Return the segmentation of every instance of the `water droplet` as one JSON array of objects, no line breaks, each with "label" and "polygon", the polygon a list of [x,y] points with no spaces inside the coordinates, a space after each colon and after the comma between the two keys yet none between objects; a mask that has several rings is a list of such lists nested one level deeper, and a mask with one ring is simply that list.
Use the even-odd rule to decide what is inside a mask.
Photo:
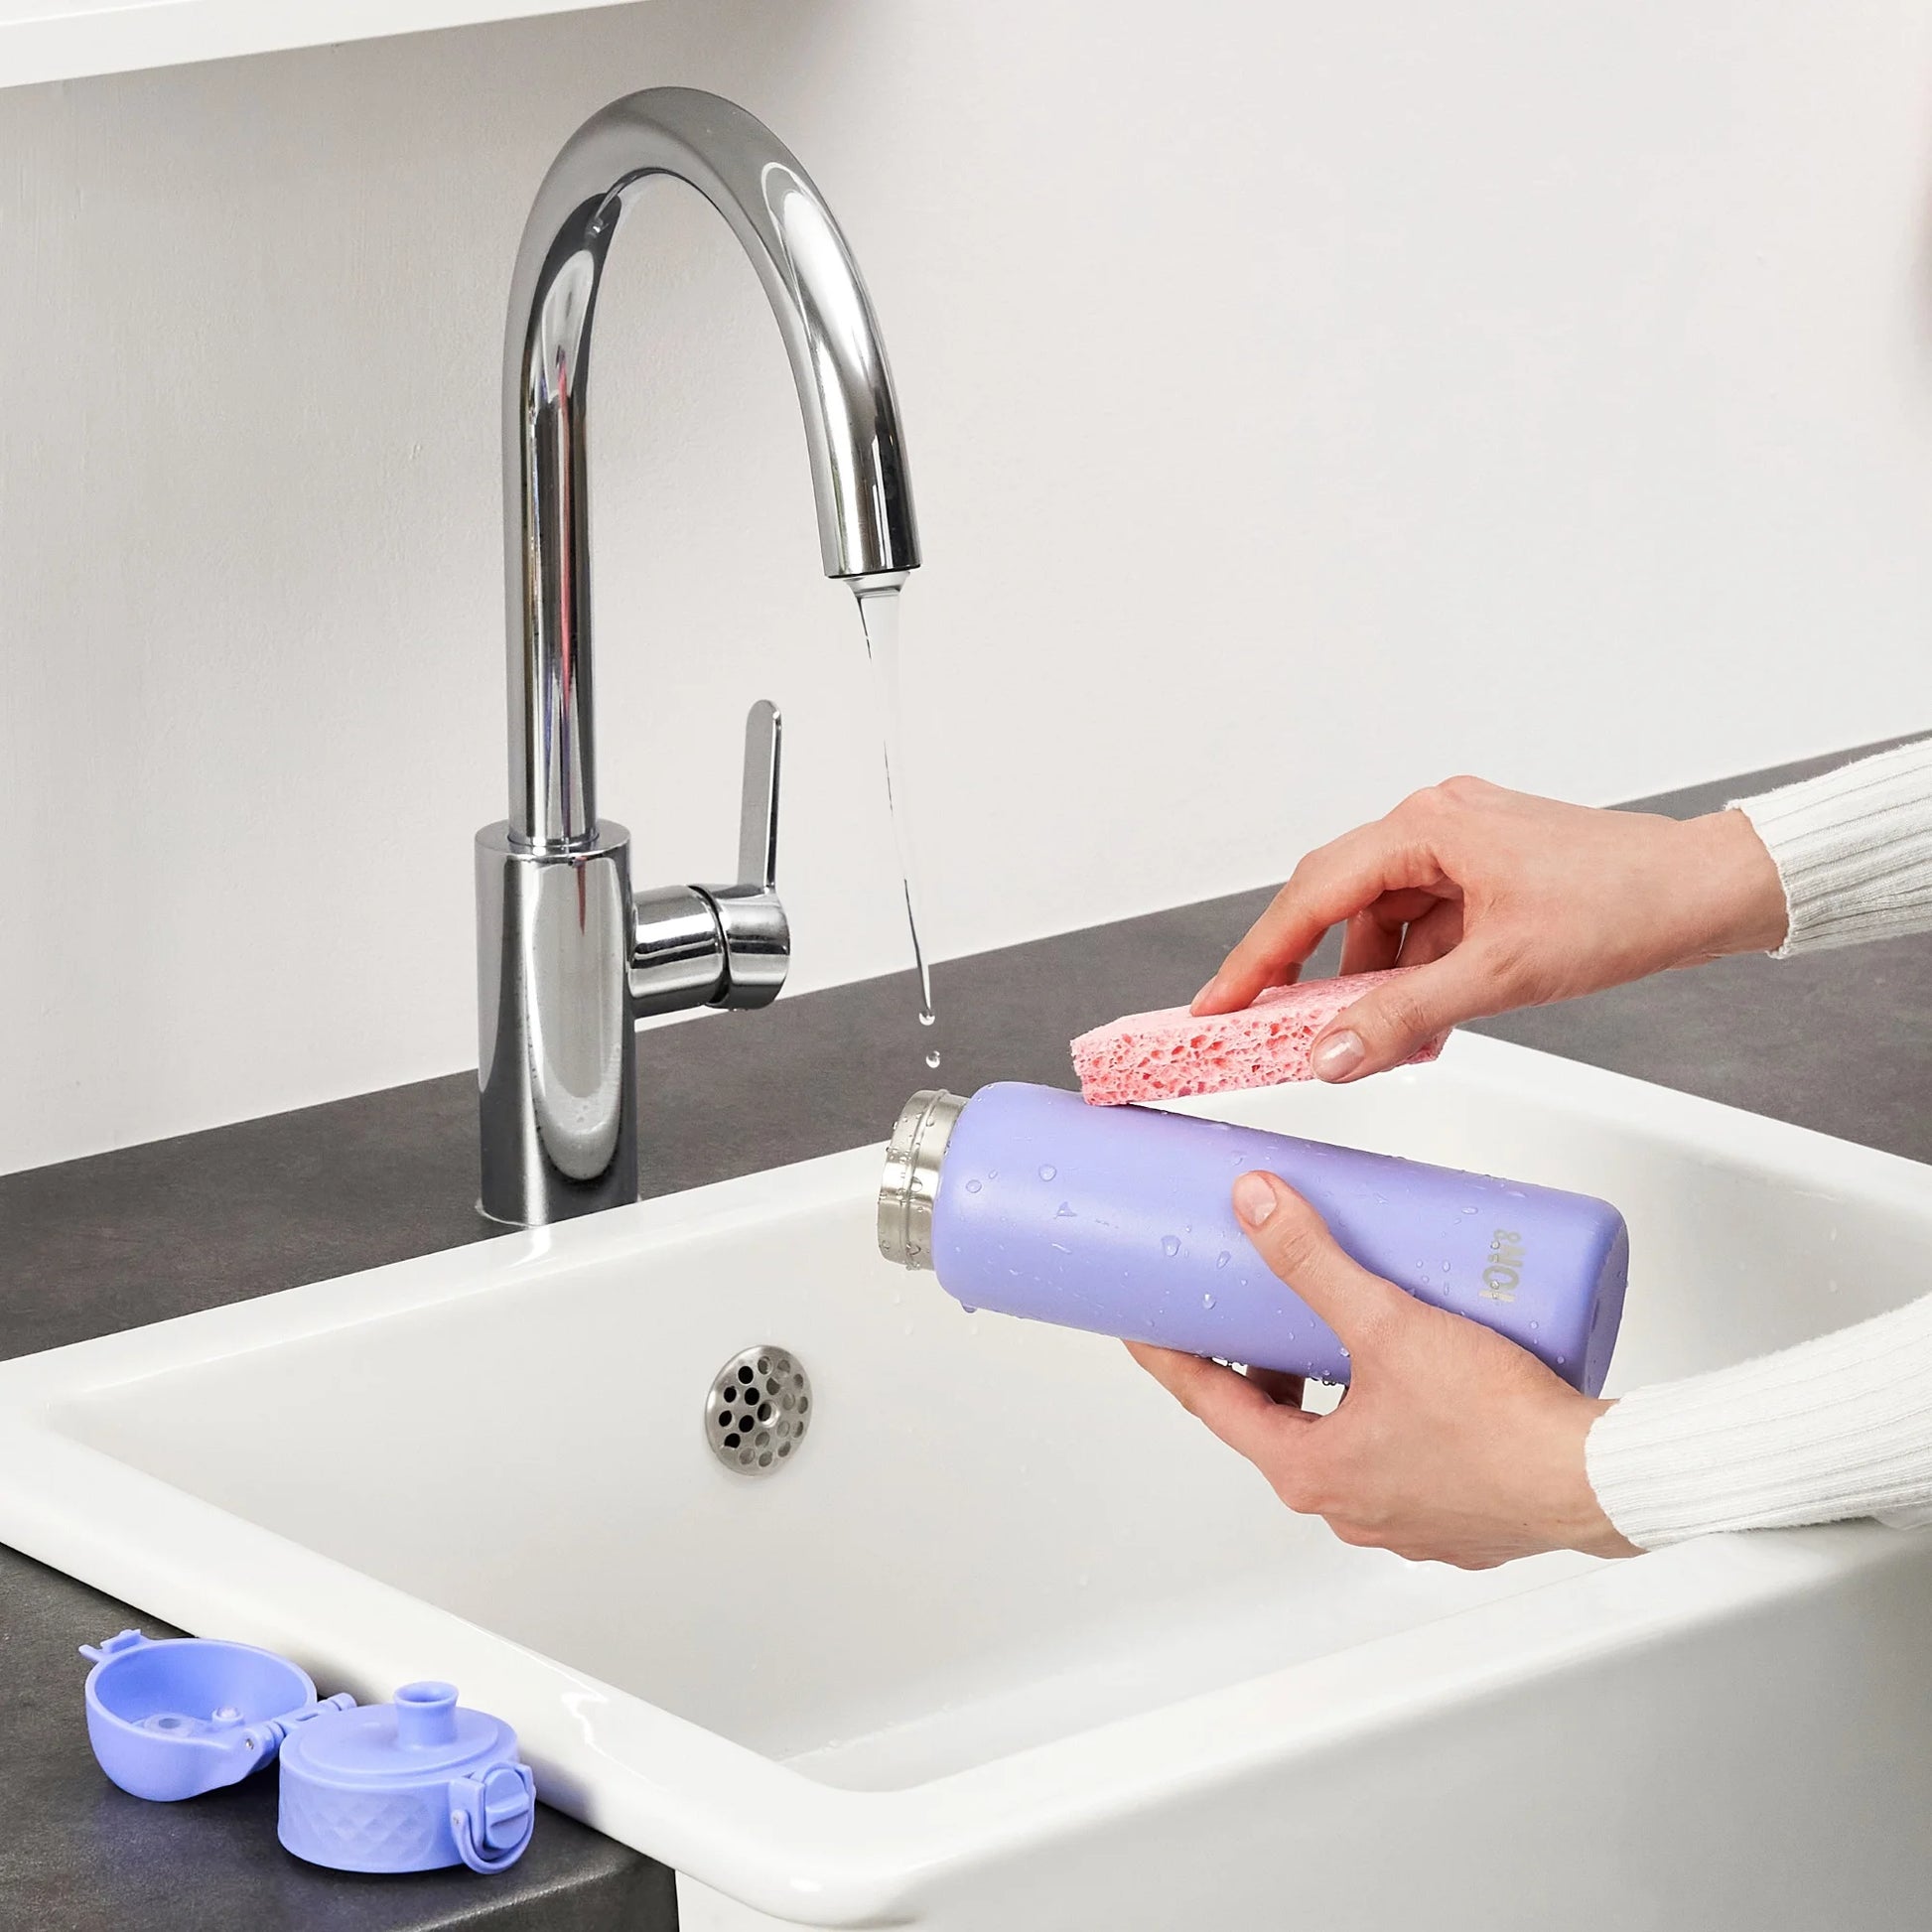
[{"label": "water droplet", "polygon": [[1460,1211],[1465,1215],[1473,1215],[1477,1212],[1477,1208],[1472,1205],[1466,1205]]},{"label": "water droplet", "polygon": [[1038,1171],[1040,1180],[1049,1182],[1056,1177],[1056,1169],[1050,1165],[1042,1165]]},{"label": "water droplet", "polygon": [[930,1028],[935,1024],[935,1015],[930,1009],[923,1009],[918,1016],[918,1022],[921,1027]]},{"label": "water droplet", "polygon": [[1567,1364],[1567,1356],[1560,1354],[1556,1357],[1559,1365],[1563,1365]]},{"label": "water droplet", "polygon": [[1071,1207],[1069,1202],[1062,1201],[1056,1210],[1055,1218],[1075,1218],[1075,1212]]},{"label": "water droplet", "polygon": [[1202,1297],[1202,1306],[1204,1310],[1212,1310],[1215,1306],[1215,1297],[1210,1293],[1204,1293]]},{"label": "water droplet", "polygon": [[1452,1271],[1452,1266],[1449,1261],[1446,1260],[1441,1263],[1442,1272],[1449,1273]]},{"label": "water droplet", "polygon": [[928,1050],[924,1056],[924,1063],[928,1069],[937,1069],[941,1064],[941,1053],[936,1047]]},{"label": "water droplet", "polygon": [[1540,1323],[1535,1320],[1531,1320],[1528,1325],[1532,1332],[1540,1329]]},{"label": "water droplet", "polygon": [[1217,1257],[1215,1265],[1217,1268],[1225,1268],[1231,1260],[1231,1255],[1226,1251],[1222,1251]]},{"label": "water droplet", "polygon": [[1049,1247],[1054,1251],[1063,1254],[1069,1254],[1071,1251],[1065,1246],[1057,1242],[1050,1242]]},{"label": "water droplet", "polygon": [[1181,1244],[1176,1236],[1167,1235],[1162,1238],[1161,1246],[1165,1255],[1172,1258],[1177,1255]]},{"label": "water droplet", "polygon": [[970,1316],[977,1313],[977,1309],[971,1305],[962,1304],[960,1304],[963,1313]]},{"label": "water droplet", "polygon": [[966,1192],[971,1193],[977,1193],[982,1190],[982,1182],[977,1178],[970,1178],[965,1182]]},{"label": "water droplet", "polygon": [[988,1179],[997,1179],[999,1172],[997,1169],[989,1169],[987,1174]]}]

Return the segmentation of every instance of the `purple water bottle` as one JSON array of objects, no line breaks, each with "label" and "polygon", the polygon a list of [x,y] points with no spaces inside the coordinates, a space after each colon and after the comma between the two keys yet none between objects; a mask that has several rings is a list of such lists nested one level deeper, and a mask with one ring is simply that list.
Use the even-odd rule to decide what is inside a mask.
[{"label": "purple water bottle", "polygon": [[1424,1301],[1476,1320],[1515,1341],[1587,1395],[1600,1390],[1617,1334],[1627,1275],[1628,1233],[1617,1209],[1595,1198],[1142,1107],[1091,1107],[1072,1093],[1022,1083],[995,1083],[968,1100],[938,1090],[914,1094],[892,1131],[878,1213],[881,1253],[908,1268],[935,1270],[941,1286],[964,1305],[1344,1383],[1349,1361],[1332,1330],[1263,1264],[1231,1210],[1231,1181],[1253,1169],[1278,1173],[1315,1206],[1342,1247],[1364,1266]]}]

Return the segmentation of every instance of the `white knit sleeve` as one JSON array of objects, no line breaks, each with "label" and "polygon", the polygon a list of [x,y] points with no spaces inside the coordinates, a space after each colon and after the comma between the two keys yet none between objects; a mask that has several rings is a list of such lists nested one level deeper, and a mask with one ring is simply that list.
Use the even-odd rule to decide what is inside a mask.
[{"label": "white knit sleeve", "polygon": [[[1646,1550],[1716,1531],[1798,1525],[1866,1516],[1909,1527],[1932,1525],[1932,1297],[1905,1308],[1770,1356],[1682,1381],[1640,1388],[1617,1402],[1593,1423],[1585,1449],[1588,1478],[1607,1516],[1627,1540]],[[1756,797],[1737,801],[1776,863],[1791,918],[1780,956],[1932,928],[1932,739],[1892,750]]]},{"label": "white knit sleeve", "polygon": [[1680,1381],[1638,1389],[1617,1402],[1593,1423],[1586,1444],[1587,1471],[1599,1502],[1619,1533],[1646,1550],[1716,1531],[1788,1526],[1871,1515],[1903,1528],[1932,1525],[1932,1297],[1770,1356]]},{"label": "white knit sleeve", "polygon": [[1731,801],[1749,819],[1777,865],[1790,914],[1788,935],[1777,957],[1932,928],[1932,738],[1899,747],[1754,798]]}]

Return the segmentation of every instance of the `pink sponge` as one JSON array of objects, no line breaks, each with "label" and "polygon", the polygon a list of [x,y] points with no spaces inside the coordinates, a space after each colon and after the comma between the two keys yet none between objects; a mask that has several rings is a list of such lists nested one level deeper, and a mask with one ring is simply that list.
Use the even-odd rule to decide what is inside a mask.
[{"label": "pink sponge", "polygon": [[[1415,968],[1400,968],[1267,989],[1246,1009],[1215,1017],[1194,1017],[1184,1007],[1126,1017],[1081,1035],[1070,1044],[1084,1099],[1095,1105],[1124,1105],[1312,1079],[1311,1045],[1331,1020],[1374,986]],[[1410,1057],[1410,1064],[1436,1059],[1447,1035],[1439,1035]]]}]

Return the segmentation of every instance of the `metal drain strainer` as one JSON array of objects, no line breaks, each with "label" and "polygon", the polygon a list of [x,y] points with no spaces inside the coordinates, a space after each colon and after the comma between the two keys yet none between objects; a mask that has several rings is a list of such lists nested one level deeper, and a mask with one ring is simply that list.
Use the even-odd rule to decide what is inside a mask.
[{"label": "metal drain strainer", "polygon": [[716,1457],[735,1473],[754,1476],[772,1474],[794,1458],[812,1421],[812,1391],[809,1377],[791,1351],[770,1343],[745,1349],[725,1363],[713,1378],[705,1413],[706,1438]]}]

